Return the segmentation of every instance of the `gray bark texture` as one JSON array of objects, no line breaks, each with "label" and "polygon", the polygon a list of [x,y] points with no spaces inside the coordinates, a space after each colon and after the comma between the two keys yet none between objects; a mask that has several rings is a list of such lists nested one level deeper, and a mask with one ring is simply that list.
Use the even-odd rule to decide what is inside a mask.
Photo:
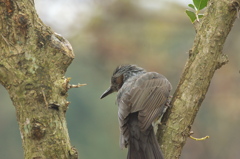
[{"label": "gray bark texture", "polygon": [[25,159],[73,159],[77,158],[77,151],[70,145],[70,141],[66,124],[65,115],[69,102],[66,100],[69,80],[64,78],[65,73],[67,68],[73,60],[74,56],[71,46],[62,36],[55,33],[40,20],[35,9],[33,0],[0,0],[0,82],[7,90],[14,105],[21,135]]},{"label": "gray bark texture", "polygon": [[183,147],[190,134],[190,130],[201,104],[204,99],[215,71],[228,62],[228,56],[222,53],[222,52],[225,41],[230,31],[237,16],[240,0],[209,0],[207,8],[202,19],[198,23],[196,30],[196,35],[192,49],[189,52],[189,56],[179,83],[171,102],[171,107],[165,114],[162,119],[162,124],[158,126],[157,136],[162,150],[166,159],[179,159]]}]

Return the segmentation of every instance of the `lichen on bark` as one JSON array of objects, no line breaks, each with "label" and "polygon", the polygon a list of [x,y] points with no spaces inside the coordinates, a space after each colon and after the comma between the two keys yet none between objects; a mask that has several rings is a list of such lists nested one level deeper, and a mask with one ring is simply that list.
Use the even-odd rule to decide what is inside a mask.
[{"label": "lichen on bark", "polygon": [[71,46],[68,41],[58,34],[51,30],[51,28],[42,23],[38,16],[34,7],[34,1],[24,0],[0,0],[0,45],[1,49],[0,56],[0,82],[7,90],[16,109],[16,114],[21,135],[25,158],[61,158],[65,159],[74,158],[78,158],[76,149],[71,146],[66,123],[65,115],[69,102],[66,100],[69,81],[65,79],[64,75],[74,56]]},{"label": "lichen on bark", "polygon": [[164,153],[166,159],[177,159],[180,157],[181,151],[186,141],[190,134],[191,127],[203,100],[204,99],[215,71],[228,62],[227,56],[222,53],[223,46],[228,34],[230,31],[237,16],[240,0],[209,0],[208,6],[202,19],[199,23],[196,29],[197,32],[192,49],[188,52],[190,53],[182,75],[177,88],[173,96],[171,103],[171,108],[167,110],[162,119],[162,124],[158,128],[157,136],[161,147]]}]

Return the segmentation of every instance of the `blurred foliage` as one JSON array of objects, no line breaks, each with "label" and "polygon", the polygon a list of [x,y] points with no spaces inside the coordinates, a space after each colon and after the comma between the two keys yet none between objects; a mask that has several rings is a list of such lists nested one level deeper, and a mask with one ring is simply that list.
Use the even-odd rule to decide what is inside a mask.
[{"label": "blurred foliage", "polygon": [[[119,132],[117,114],[117,106],[115,103],[116,94],[111,95],[101,100],[99,98],[109,85],[112,72],[118,64],[122,64],[131,63],[136,64],[150,71],[155,71],[164,74],[171,82],[174,88],[173,93],[177,85],[188,55],[188,50],[191,49],[195,34],[193,26],[184,12],[187,6],[183,7],[175,4],[166,4],[160,9],[151,9],[143,6],[136,1],[132,0],[112,1],[103,1],[99,0],[92,4],[91,19],[80,29],[71,29],[76,27],[72,26],[69,32],[72,32],[68,38],[73,47],[76,57],[72,64],[69,68],[66,76],[72,78],[71,83],[75,84],[80,83],[87,83],[87,85],[80,88],[70,90],[68,99],[71,103],[67,115],[68,127],[72,145],[78,149],[80,159],[119,159],[126,158],[127,150],[120,150],[118,142],[119,136]],[[230,61],[227,65],[217,71],[213,79],[208,93],[199,112],[192,129],[195,137],[202,137],[208,135],[211,137],[204,141],[196,141],[189,139],[185,147],[181,158],[202,159],[202,158],[215,159],[237,159],[239,155],[240,139],[238,133],[240,130],[239,124],[240,108],[240,89],[239,76],[240,60],[239,47],[238,43],[239,39],[239,21],[238,19],[225,45],[224,52],[229,55]],[[0,86],[0,105],[1,109],[0,114],[0,149],[1,159],[17,158],[19,159],[23,158],[23,153],[21,147],[21,140],[16,120],[14,107],[13,107],[8,95],[4,88]],[[53,23],[48,24],[53,28],[58,27]],[[76,17],[75,24],[80,23]],[[41,17],[43,20],[49,17]]]}]

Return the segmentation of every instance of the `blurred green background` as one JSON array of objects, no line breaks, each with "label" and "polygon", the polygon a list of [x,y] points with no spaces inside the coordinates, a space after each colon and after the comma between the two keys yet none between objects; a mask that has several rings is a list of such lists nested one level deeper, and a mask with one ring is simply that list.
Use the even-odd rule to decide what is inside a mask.
[{"label": "blurred green background", "polygon": [[[147,1],[141,0],[83,0],[36,0],[35,3],[37,10],[41,19],[55,31],[61,34],[69,40],[72,45],[75,55],[75,59],[68,69],[66,77],[72,77],[71,84],[83,83],[87,83],[87,86],[70,90],[68,99],[71,103],[67,112],[67,121],[72,145],[78,149],[80,159],[122,159],[126,158],[127,150],[120,150],[118,142],[119,136],[119,132],[117,114],[117,105],[115,104],[116,94],[111,95],[101,101],[99,98],[109,85],[112,72],[118,64],[136,64],[144,68],[149,71],[155,71],[163,74],[171,81],[173,88],[172,95],[176,87],[178,82],[193,42],[195,34],[194,29],[190,21],[184,12],[188,5],[192,1],[169,1],[151,0]],[[240,63],[239,45],[240,37],[239,27],[240,23],[238,18],[224,46],[224,53],[228,55],[230,60],[229,63],[216,72],[212,81],[208,92],[192,128],[195,137],[202,137],[208,135],[211,137],[204,141],[196,141],[188,139],[182,153],[181,159],[239,159],[240,153],[240,138],[239,134],[240,128],[240,73],[239,75]],[[0,85],[0,130],[0,159],[23,159],[23,154],[20,136],[15,114],[15,110],[5,89]]]}]

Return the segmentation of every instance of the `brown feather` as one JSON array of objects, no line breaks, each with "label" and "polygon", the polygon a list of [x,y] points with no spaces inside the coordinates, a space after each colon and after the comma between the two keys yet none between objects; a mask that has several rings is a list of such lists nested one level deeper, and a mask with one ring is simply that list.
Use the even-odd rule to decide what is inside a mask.
[{"label": "brown feather", "polygon": [[[163,111],[169,95],[169,93],[172,87],[168,80],[164,76],[154,72],[149,72],[133,77],[123,84],[122,88],[119,91],[118,96],[119,116],[119,120],[121,132],[121,139],[120,143],[121,147],[126,147],[128,144],[130,135],[128,133],[133,133],[137,131],[128,130],[129,128],[132,129],[127,123],[129,122],[129,118],[133,113],[137,113],[138,125],[141,132],[146,132],[146,130],[152,127],[151,125],[154,120],[158,117],[162,115]],[[136,133],[134,136],[136,137]]]},{"label": "brown feather", "polygon": [[169,93],[172,87],[169,81],[162,75],[155,72],[147,72],[142,68],[135,65],[123,65],[116,68],[111,79],[111,86],[102,94],[101,99],[114,92],[118,92],[117,98],[118,108],[118,114],[120,129],[120,148],[128,147],[128,155],[127,159],[164,159],[153,130],[152,123],[155,119],[162,115],[165,108],[166,103],[168,100]]}]

